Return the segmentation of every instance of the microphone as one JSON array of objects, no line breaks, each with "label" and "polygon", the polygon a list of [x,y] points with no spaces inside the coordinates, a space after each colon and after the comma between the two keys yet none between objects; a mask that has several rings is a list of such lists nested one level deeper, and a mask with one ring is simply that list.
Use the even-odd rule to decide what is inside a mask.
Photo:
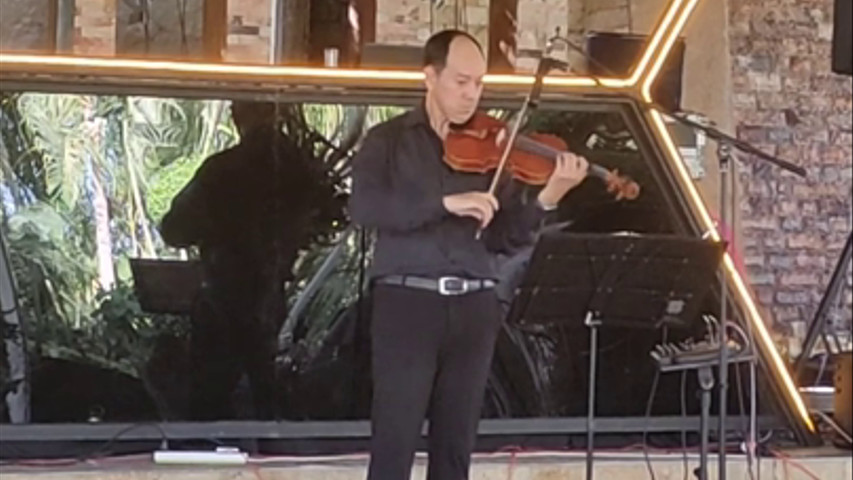
[{"label": "microphone", "polygon": [[551,55],[555,47],[555,40],[559,39],[559,27],[557,27],[557,35],[548,39],[544,48],[540,64],[540,68],[545,67],[548,69],[544,73],[550,70],[556,69],[564,71],[570,71],[571,65],[567,62],[551,57]]},{"label": "microphone", "polygon": [[555,41],[557,37],[558,36],[556,36],[549,38],[546,42],[546,44],[544,50],[544,54],[545,56],[549,56],[551,54],[555,47]]}]

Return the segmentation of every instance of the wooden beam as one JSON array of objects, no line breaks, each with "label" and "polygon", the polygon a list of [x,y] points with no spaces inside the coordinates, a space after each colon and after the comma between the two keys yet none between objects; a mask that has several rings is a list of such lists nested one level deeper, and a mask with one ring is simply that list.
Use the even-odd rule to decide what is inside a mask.
[{"label": "wooden beam", "polygon": [[52,15],[53,23],[49,28],[52,35],[50,39],[54,45],[54,50],[58,52],[71,53],[74,51],[76,6],[76,0],[54,0],[49,6]]},{"label": "wooden beam", "polygon": [[490,73],[513,73],[515,69],[515,58],[517,51],[517,40],[518,0],[491,0],[489,10],[489,33],[488,68]]},{"label": "wooden beam", "polygon": [[361,46],[367,43],[372,43],[376,41],[377,0],[351,0],[354,4],[358,15],[360,32],[359,37]]},{"label": "wooden beam", "polygon": [[223,52],[226,47],[228,31],[227,4],[227,0],[205,0],[203,9],[202,52],[203,60],[218,62],[222,60],[223,56]]},{"label": "wooden beam", "polygon": [[277,0],[283,2],[281,12],[281,37],[282,41],[281,50],[281,62],[285,64],[303,64],[307,62],[310,46],[309,35],[311,4],[310,0]]},{"label": "wooden beam", "polygon": [[58,52],[58,42],[57,42],[59,19],[58,17],[59,13],[59,0],[47,0],[48,10],[48,19],[47,30],[45,40],[44,50],[47,51]]},{"label": "wooden beam", "polygon": [[357,66],[360,62],[362,52],[365,44],[376,42],[376,30],[377,0],[349,0],[349,7],[351,11],[355,13],[355,18],[348,18],[348,39],[344,54],[345,64],[349,66]]}]

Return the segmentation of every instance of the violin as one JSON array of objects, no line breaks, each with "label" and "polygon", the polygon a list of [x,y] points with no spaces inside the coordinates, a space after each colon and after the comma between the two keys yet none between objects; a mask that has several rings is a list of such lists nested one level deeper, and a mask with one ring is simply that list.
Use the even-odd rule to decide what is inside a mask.
[{"label": "violin", "polygon": [[[450,129],[444,142],[446,163],[455,170],[468,173],[485,173],[495,170],[505,170],[518,180],[531,185],[545,185],[554,171],[557,157],[568,150],[566,142],[556,135],[537,133],[522,135],[516,133],[512,149],[507,148],[507,125],[501,121],[478,111],[466,125]],[[617,200],[625,199],[634,200],[639,196],[640,186],[629,177],[619,174],[618,170],[609,170],[597,164],[589,163],[589,175],[594,176],[605,182],[608,192],[615,194]]]}]

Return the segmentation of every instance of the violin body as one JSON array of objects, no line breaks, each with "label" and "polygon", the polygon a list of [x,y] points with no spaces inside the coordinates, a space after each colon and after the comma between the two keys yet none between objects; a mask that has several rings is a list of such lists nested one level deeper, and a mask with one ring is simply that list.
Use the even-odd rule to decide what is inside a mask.
[{"label": "violin body", "polygon": [[[446,161],[459,171],[474,173],[489,173],[498,167],[505,148],[506,124],[487,115],[478,113],[464,128],[451,131],[445,142]],[[514,177],[530,185],[545,185],[555,169],[555,162],[543,156],[518,149],[513,149],[505,170]],[[568,146],[562,139],[554,135],[544,134],[532,134],[527,137],[561,151],[566,151]]]},{"label": "violin body", "polygon": [[[507,146],[507,125],[503,122],[478,111],[465,126],[451,129],[444,142],[446,163],[457,171],[472,173],[486,173],[499,169]],[[555,170],[557,157],[568,150],[568,145],[560,137],[550,134],[534,133],[517,137],[512,149],[503,167],[504,171],[522,182],[537,186],[545,185]],[[639,195],[639,186],[631,179],[621,175],[615,170],[611,172],[598,165],[590,164],[589,173],[602,179],[607,185],[608,191],[616,194],[618,199],[636,199]]]}]

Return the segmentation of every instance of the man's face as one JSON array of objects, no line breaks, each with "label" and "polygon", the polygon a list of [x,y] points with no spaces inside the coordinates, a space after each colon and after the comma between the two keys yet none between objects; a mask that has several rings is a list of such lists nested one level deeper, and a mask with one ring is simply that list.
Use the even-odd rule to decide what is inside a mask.
[{"label": "man's face", "polygon": [[483,88],[482,81],[487,69],[485,60],[479,49],[470,39],[463,37],[457,37],[451,42],[445,67],[440,73],[431,66],[425,68],[427,89],[432,95],[442,112],[452,124],[463,124],[470,119],[478,107]]}]

